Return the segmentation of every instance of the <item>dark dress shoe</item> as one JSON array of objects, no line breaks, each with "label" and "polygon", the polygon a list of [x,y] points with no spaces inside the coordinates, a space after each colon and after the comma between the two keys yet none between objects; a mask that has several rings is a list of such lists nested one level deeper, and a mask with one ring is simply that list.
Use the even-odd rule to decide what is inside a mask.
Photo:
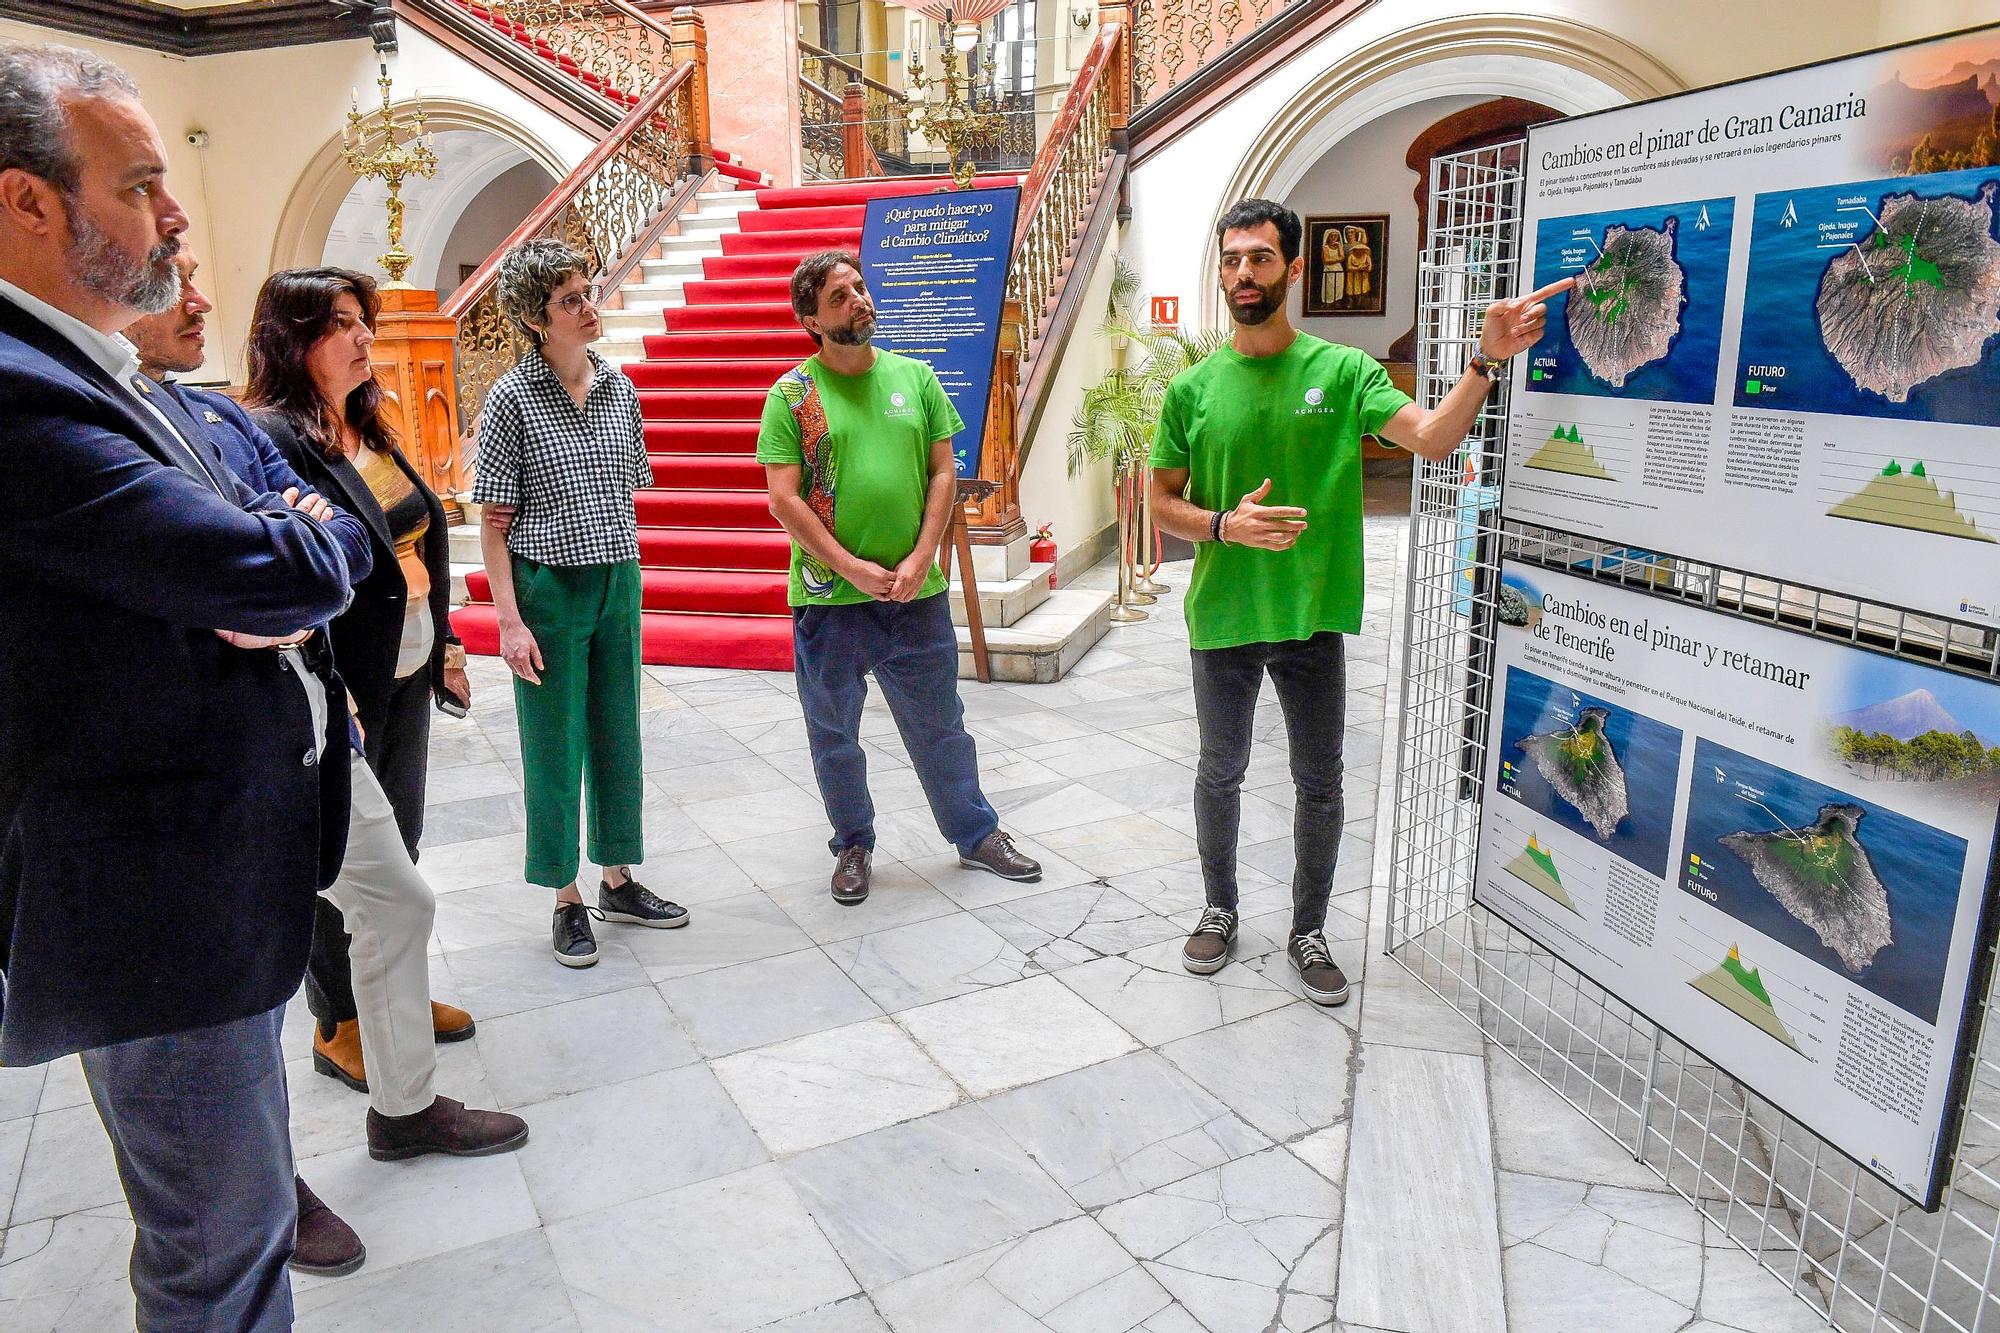
[{"label": "dark dress shoe", "polygon": [[316,1276],[340,1276],[353,1272],[363,1264],[366,1256],[365,1248],[353,1229],[321,1201],[300,1177],[295,1176],[298,1210],[298,1219],[294,1251],[288,1263],[294,1271]]},{"label": "dark dress shoe", "polygon": [[1020,853],[1007,833],[996,830],[969,854],[961,853],[960,860],[962,866],[986,870],[1005,879],[1030,882],[1040,880],[1042,871],[1040,864]]},{"label": "dark dress shoe", "polygon": [[842,905],[857,905],[867,898],[870,890],[872,853],[867,847],[849,846],[840,853],[831,881],[831,893],[835,902]]},{"label": "dark dress shoe", "polygon": [[528,1126],[520,1117],[504,1113],[470,1109],[454,1099],[438,1096],[427,1110],[408,1116],[384,1117],[371,1108],[365,1121],[370,1157],[380,1161],[400,1160],[433,1153],[461,1156],[482,1156],[512,1151],[528,1141]]}]

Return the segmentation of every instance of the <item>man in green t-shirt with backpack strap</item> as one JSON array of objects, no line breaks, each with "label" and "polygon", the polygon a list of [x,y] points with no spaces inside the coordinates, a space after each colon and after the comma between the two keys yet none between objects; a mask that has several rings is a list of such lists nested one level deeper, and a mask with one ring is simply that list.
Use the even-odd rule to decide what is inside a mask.
[{"label": "man in green t-shirt with backpack strap", "polygon": [[1234,326],[1232,341],[1171,381],[1151,454],[1151,501],[1160,528],[1199,544],[1186,602],[1200,744],[1193,815],[1208,904],[1182,951],[1187,971],[1210,974],[1226,964],[1237,927],[1236,859],[1241,786],[1250,755],[1256,700],[1268,671],[1284,716],[1295,791],[1293,910],[1288,952],[1308,999],[1326,1006],[1345,1002],[1349,988],[1322,935],[1343,821],[1344,635],[1359,631],[1363,589],[1361,435],[1371,433],[1435,461],[1451,455],[1472,425],[1504,360],[1534,344],[1543,329],[1545,299],[1568,287],[1569,281],[1489,306],[1469,369],[1436,407],[1422,412],[1370,355],[1295,331],[1286,312],[1287,292],[1303,276],[1302,225],[1296,213],[1268,200],[1243,199],[1218,223],[1219,280]]},{"label": "man in green t-shirt with backpack strap", "polygon": [[789,600],[794,612],[795,674],[817,781],[834,831],[829,846],[836,859],[830,888],[837,904],[858,905],[869,893],[875,830],[859,728],[870,673],[884,694],[941,832],[957,848],[961,865],[1020,881],[1039,881],[1042,867],[1016,849],[981,790],[974,742],[966,731],[957,686],[958,644],[936,555],[947,529],[958,486],[951,439],[964,425],[928,364],[873,347],[874,313],[856,255],[827,250],[801,260],[789,284],[793,310],[820,351],[780,378],[767,395],[755,456],[766,468],[771,511],[793,539]]}]

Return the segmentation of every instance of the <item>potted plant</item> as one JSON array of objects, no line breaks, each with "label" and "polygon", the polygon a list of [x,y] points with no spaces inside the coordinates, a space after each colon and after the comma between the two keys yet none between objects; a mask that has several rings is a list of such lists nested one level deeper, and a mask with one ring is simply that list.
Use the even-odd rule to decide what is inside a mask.
[{"label": "potted plant", "polygon": [[1154,599],[1134,586],[1142,579],[1135,571],[1140,540],[1151,536],[1145,508],[1146,461],[1157,427],[1166,389],[1173,377],[1212,353],[1228,336],[1217,331],[1195,334],[1142,327],[1129,308],[1141,279],[1121,258],[1114,274],[1110,310],[1102,331],[1116,343],[1138,348],[1137,365],[1116,367],[1084,391],[1068,439],[1067,470],[1074,477],[1092,463],[1109,459],[1119,500],[1120,551],[1119,607],[1112,614],[1116,621],[1143,619],[1146,613],[1131,609],[1131,603],[1148,604]]}]

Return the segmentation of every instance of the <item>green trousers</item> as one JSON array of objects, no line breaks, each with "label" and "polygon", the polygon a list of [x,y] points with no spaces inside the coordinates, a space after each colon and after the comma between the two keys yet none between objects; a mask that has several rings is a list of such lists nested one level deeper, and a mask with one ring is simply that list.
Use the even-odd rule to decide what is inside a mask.
[{"label": "green trousers", "polygon": [[630,865],[643,860],[643,760],[638,716],[641,672],[641,578],[637,562],[567,567],[541,564],[515,556],[512,562],[517,603],[524,623],[536,639],[543,662],[539,686],[514,678],[524,771],[526,830],[525,880],[558,889],[575,881],[579,868],[578,830],[582,790],[588,788],[588,855],[598,865]]}]

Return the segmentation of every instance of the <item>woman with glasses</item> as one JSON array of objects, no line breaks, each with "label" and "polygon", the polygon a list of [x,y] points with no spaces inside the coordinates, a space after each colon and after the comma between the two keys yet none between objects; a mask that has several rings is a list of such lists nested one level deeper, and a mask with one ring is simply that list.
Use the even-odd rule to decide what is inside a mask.
[{"label": "woman with glasses", "polygon": [[557,961],[570,968],[594,965],[598,951],[578,879],[580,794],[588,787],[588,856],[603,869],[595,912],[600,918],[657,928],[685,926],[689,914],[633,880],[630,867],[642,859],[643,775],[639,725],[641,584],[634,490],[651,482],[636,390],[624,374],[589,350],[602,331],[587,258],[553,238],[518,245],[503,258],[498,277],[499,305],[532,344],[515,367],[495,383],[480,415],[475,501],[486,507],[481,548],[498,619],[501,656],[514,675],[525,785],[527,881],[557,890],[551,943]]}]

